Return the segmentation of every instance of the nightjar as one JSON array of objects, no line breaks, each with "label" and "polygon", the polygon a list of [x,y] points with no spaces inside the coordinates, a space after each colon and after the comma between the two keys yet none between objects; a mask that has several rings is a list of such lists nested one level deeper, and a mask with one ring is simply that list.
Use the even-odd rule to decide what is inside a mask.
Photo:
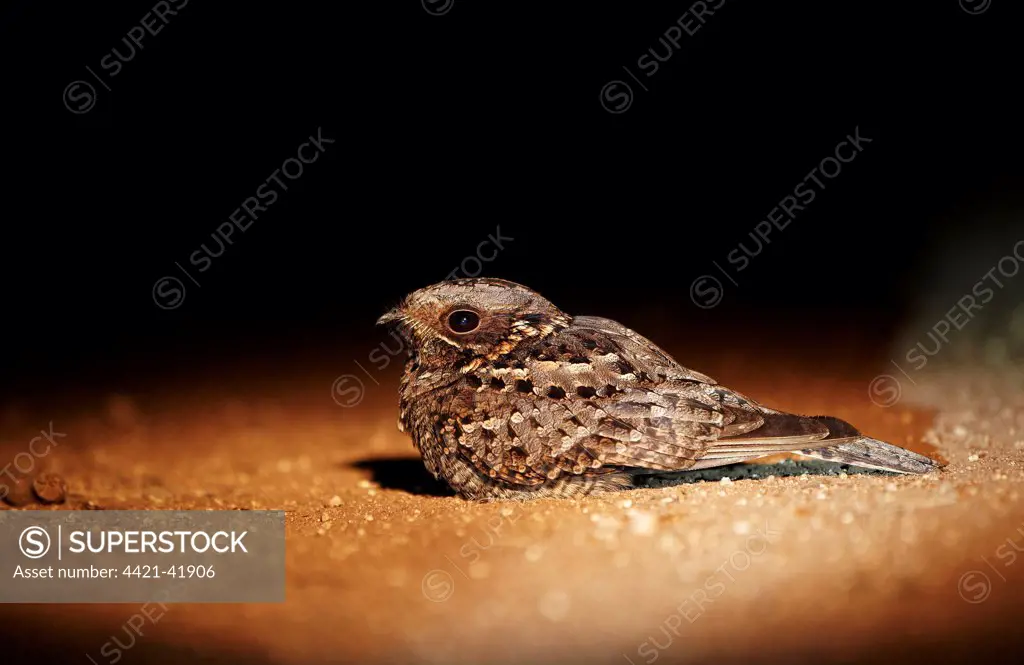
[{"label": "nightjar", "polygon": [[410,434],[428,470],[465,498],[483,500],[582,495],[632,487],[637,476],[716,467],[786,451],[851,465],[904,473],[926,473],[941,466],[928,457],[864,436],[846,422],[826,416],[804,417],[770,409],[683,366],[650,341],[616,321],[590,316],[570,316],[527,287],[499,279],[478,278],[442,282],[414,292],[377,322],[395,325],[411,353],[401,380],[399,429]]}]

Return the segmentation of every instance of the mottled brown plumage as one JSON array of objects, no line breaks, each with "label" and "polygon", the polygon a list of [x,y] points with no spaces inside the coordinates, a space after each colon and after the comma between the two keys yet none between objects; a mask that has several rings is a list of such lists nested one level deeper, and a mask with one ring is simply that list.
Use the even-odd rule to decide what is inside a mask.
[{"label": "mottled brown plumage", "polygon": [[428,470],[466,498],[481,499],[571,496],[631,487],[635,476],[717,466],[788,451],[858,466],[908,473],[923,473],[939,467],[932,459],[864,436],[842,420],[826,417],[803,417],[772,410],[681,365],[646,338],[611,320],[587,316],[569,316],[529,288],[499,279],[466,279],[439,283],[414,292],[378,322],[395,324],[412,352],[401,381],[399,427],[410,434]]}]

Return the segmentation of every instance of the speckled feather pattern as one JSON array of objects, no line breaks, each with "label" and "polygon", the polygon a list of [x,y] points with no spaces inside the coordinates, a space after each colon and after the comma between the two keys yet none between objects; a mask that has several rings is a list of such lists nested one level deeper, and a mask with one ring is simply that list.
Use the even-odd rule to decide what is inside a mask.
[{"label": "speckled feather pattern", "polygon": [[[923,472],[934,467],[932,460],[863,436],[841,420],[790,415],[769,409],[683,366],[643,336],[611,320],[587,316],[571,317],[527,287],[494,278],[447,281],[414,292],[380,320],[397,325],[411,352],[400,386],[400,428],[410,434],[428,470],[466,498],[484,500],[580,495],[632,487],[633,476],[723,465],[787,450],[857,465],[856,455],[881,445],[876,459],[862,459],[860,465],[906,472]],[[469,311],[479,323],[469,332],[456,332],[447,322],[452,313]],[[852,457],[841,449],[859,445]]]}]

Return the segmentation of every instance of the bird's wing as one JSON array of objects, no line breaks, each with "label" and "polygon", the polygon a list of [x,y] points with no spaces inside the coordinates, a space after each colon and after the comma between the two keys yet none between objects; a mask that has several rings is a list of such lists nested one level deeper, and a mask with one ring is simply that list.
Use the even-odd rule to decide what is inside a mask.
[{"label": "bird's wing", "polygon": [[588,344],[597,344],[611,347],[612,351],[628,361],[628,365],[649,376],[690,381],[712,385],[717,383],[711,378],[682,366],[668,354],[652,342],[634,331],[612,320],[598,317],[580,316],[574,318],[571,328],[566,332]]},{"label": "bird's wing", "polygon": [[777,413],[715,383],[712,379],[682,367],[666,353],[633,331],[605,318],[578,317],[573,326],[534,345],[515,362],[480,368],[466,378],[468,390],[460,390],[454,398],[464,401],[448,412],[461,415],[446,419],[440,431],[448,449],[472,464],[483,475],[509,483],[534,486],[563,476],[612,472],[624,467],[669,472],[689,468],[701,459],[741,457],[806,447],[809,442],[828,435],[827,427],[805,427],[798,417]]}]

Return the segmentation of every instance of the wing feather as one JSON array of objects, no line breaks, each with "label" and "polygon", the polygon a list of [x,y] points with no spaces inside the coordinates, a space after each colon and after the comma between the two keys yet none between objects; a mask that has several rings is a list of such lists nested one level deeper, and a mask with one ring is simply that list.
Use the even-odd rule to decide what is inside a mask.
[{"label": "wing feather", "polygon": [[717,384],[710,378],[681,366],[665,352],[635,332],[615,322],[594,317],[576,317],[571,326],[524,349],[521,363],[476,368],[469,396],[456,412],[464,415],[443,420],[439,431],[448,449],[471,463],[481,474],[513,484],[532,486],[564,476],[613,472],[625,468],[640,471],[671,471],[710,466],[774,453],[800,450],[828,435],[828,427],[819,420],[782,414]]}]

